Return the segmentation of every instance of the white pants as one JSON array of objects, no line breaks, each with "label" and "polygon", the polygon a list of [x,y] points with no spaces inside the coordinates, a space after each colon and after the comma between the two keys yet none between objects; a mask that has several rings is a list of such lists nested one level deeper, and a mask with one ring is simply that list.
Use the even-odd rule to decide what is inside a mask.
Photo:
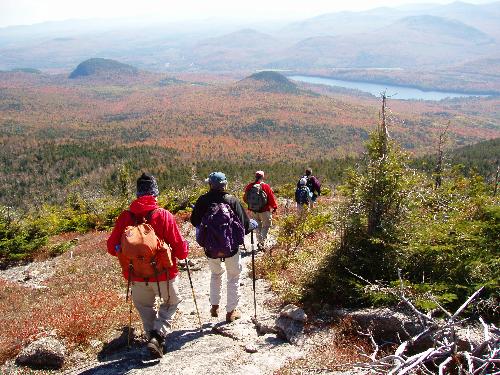
[{"label": "white pants", "polygon": [[259,227],[256,229],[257,239],[258,244],[264,246],[267,238],[268,232],[272,224],[272,215],[270,211],[256,212],[250,211],[250,217],[257,221]]},{"label": "white pants", "polygon": [[155,296],[159,295],[156,281],[152,282],[132,282],[132,299],[135,306],[138,311],[142,321],[144,329],[147,335],[154,330],[162,336],[165,337],[170,330],[175,313],[176,313],[178,304],[182,301],[178,291],[178,278],[176,277],[168,282],[164,281],[159,282],[160,289],[163,302],[160,306],[158,316],[154,308]]},{"label": "white pants", "polygon": [[210,305],[220,305],[222,282],[222,276],[224,272],[222,265],[223,262],[225,265],[227,276],[227,298],[226,311],[229,312],[233,311],[238,305],[240,297],[239,288],[239,278],[242,268],[240,261],[240,251],[232,257],[226,258],[224,262],[219,259],[214,259],[208,258],[208,262],[211,273],[210,294]]}]

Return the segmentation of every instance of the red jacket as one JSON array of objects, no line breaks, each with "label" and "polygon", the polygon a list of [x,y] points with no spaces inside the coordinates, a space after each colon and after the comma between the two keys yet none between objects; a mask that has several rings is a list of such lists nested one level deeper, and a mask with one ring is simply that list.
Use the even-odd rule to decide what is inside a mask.
[{"label": "red jacket", "polygon": [[[277,204],[276,199],[274,193],[269,185],[263,182],[261,183],[263,191],[266,193],[267,197],[267,203],[264,207],[261,212],[264,212],[269,211],[272,209],[277,209]],[[244,200],[246,204],[246,194],[251,187],[257,183],[258,182],[250,182],[245,188],[244,193],[245,191]]]},{"label": "red jacket", "polygon": [[[185,259],[188,255],[188,243],[184,239],[180,233],[176,222],[172,214],[168,211],[164,209],[159,209],[153,214],[148,222],[153,228],[158,237],[170,245],[172,252],[173,267],[168,270],[169,279],[175,278],[178,274],[177,259]],[[128,211],[123,211],[117,219],[113,230],[107,241],[107,252],[116,257],[116,252],[115,247],[121,243],[121,236],[127,226],[134,225],[134,221]],[[156,197],[150,196],[142,196],[131,203],[129,210],[134,213],[137,217],[144,217],[148,212],[159,208]],[[159,274],[158,281],[167,281],[167,273]],[[122,270],[124,278],[128,280],[128,269]],[[133,276],[132,281],[145,281],[144,279]],[[155,283],[155,278],[147,280]]]}]

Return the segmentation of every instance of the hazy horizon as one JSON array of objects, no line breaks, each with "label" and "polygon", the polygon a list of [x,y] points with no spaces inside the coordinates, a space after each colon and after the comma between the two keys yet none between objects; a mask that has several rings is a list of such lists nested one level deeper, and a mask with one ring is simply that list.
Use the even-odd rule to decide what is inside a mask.
[{"label": "hazy horizon", "polygon": [[[186,0],[179,4],[173,4],[169,1],[163,2],[156,0],[144,0],[139,3],[135,0],[109,0],[105,1],[91,0],[84,2],[57,0],[49,0],[41,2],[36,0],[2,0],[0,7],[0,27],[20,26],[51,22],[75,20],[88,20],[97,19],[101,20],[138,19],[149,19],[176,22],[194,21],[214,19],[229,20],[237,22],[254,22],[270,20],[291,20],[316,16],[321,14],[345,11],[361,11],[381,7],[394,7],[433,4],[449,4],[457,1],[443,0],[352,0],[348,4],[325,0],[312,0],[306,4],[298,0],[277,0],[270,3],[264,0],[256,0],[251,3],[238,3],[228,0],[218,0],[209,2],[204,2],[197,0]],[[472,4],[484,4],[497,2],[489,0],[469,0],[464,2]]]}]

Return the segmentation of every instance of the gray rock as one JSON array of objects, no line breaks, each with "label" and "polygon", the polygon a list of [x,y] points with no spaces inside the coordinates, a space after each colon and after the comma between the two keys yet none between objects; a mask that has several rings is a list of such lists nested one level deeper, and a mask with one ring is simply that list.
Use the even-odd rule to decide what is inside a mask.
[{"label": "gray rock", "polygon": [[304,323],[300,321],[295,320],[285,317],[281,316],[276,320],[275,325],[280,332],[282,337],[286,339],[289,343],[300,346],[304,344]]},{"label": "gray rock", "polygon": [[58,340],[52,337],[44,337],[33,342],[23,349],[16,359],[16,364],[36,368],[46,368],[57,369],[61,368],[65,360],[66,350],[65,346]]},{"label": "gray rock", "polygon": [[257,353],[258,351],[258,349],[256,345],[254,344],[247,344],[245,347],[245,351],[249,353]]},{"label": "gray rock", "polygon": [[294,320],[302,322],[306,322],[308,317],[307,316],[303,309],[300,308],[292,304],[288,304],[290,305],[286,305],[281,311],[279,316],[284,317]]}]

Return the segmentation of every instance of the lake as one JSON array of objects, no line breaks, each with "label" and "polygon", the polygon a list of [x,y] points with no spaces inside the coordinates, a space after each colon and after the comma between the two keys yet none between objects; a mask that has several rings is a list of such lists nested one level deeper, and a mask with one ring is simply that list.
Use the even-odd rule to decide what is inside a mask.
[{"label": "lake", "polygon": [[438,91],[424,91],[413,87],[397,86],[386,84],[381,84],[358,81],[347,81],[321,77],[296,75],[292,76],[288,76],[289,79],[313,84],[319,84],[331,86],[338,86],[351,89],[356,89],[379,97],[381,92],[386,91],[386,94],[394,99],[429,100],[438,101],[447,98],[454,98],[476,96],[488,96],[486,95],[480,95],[459,93]]}]

